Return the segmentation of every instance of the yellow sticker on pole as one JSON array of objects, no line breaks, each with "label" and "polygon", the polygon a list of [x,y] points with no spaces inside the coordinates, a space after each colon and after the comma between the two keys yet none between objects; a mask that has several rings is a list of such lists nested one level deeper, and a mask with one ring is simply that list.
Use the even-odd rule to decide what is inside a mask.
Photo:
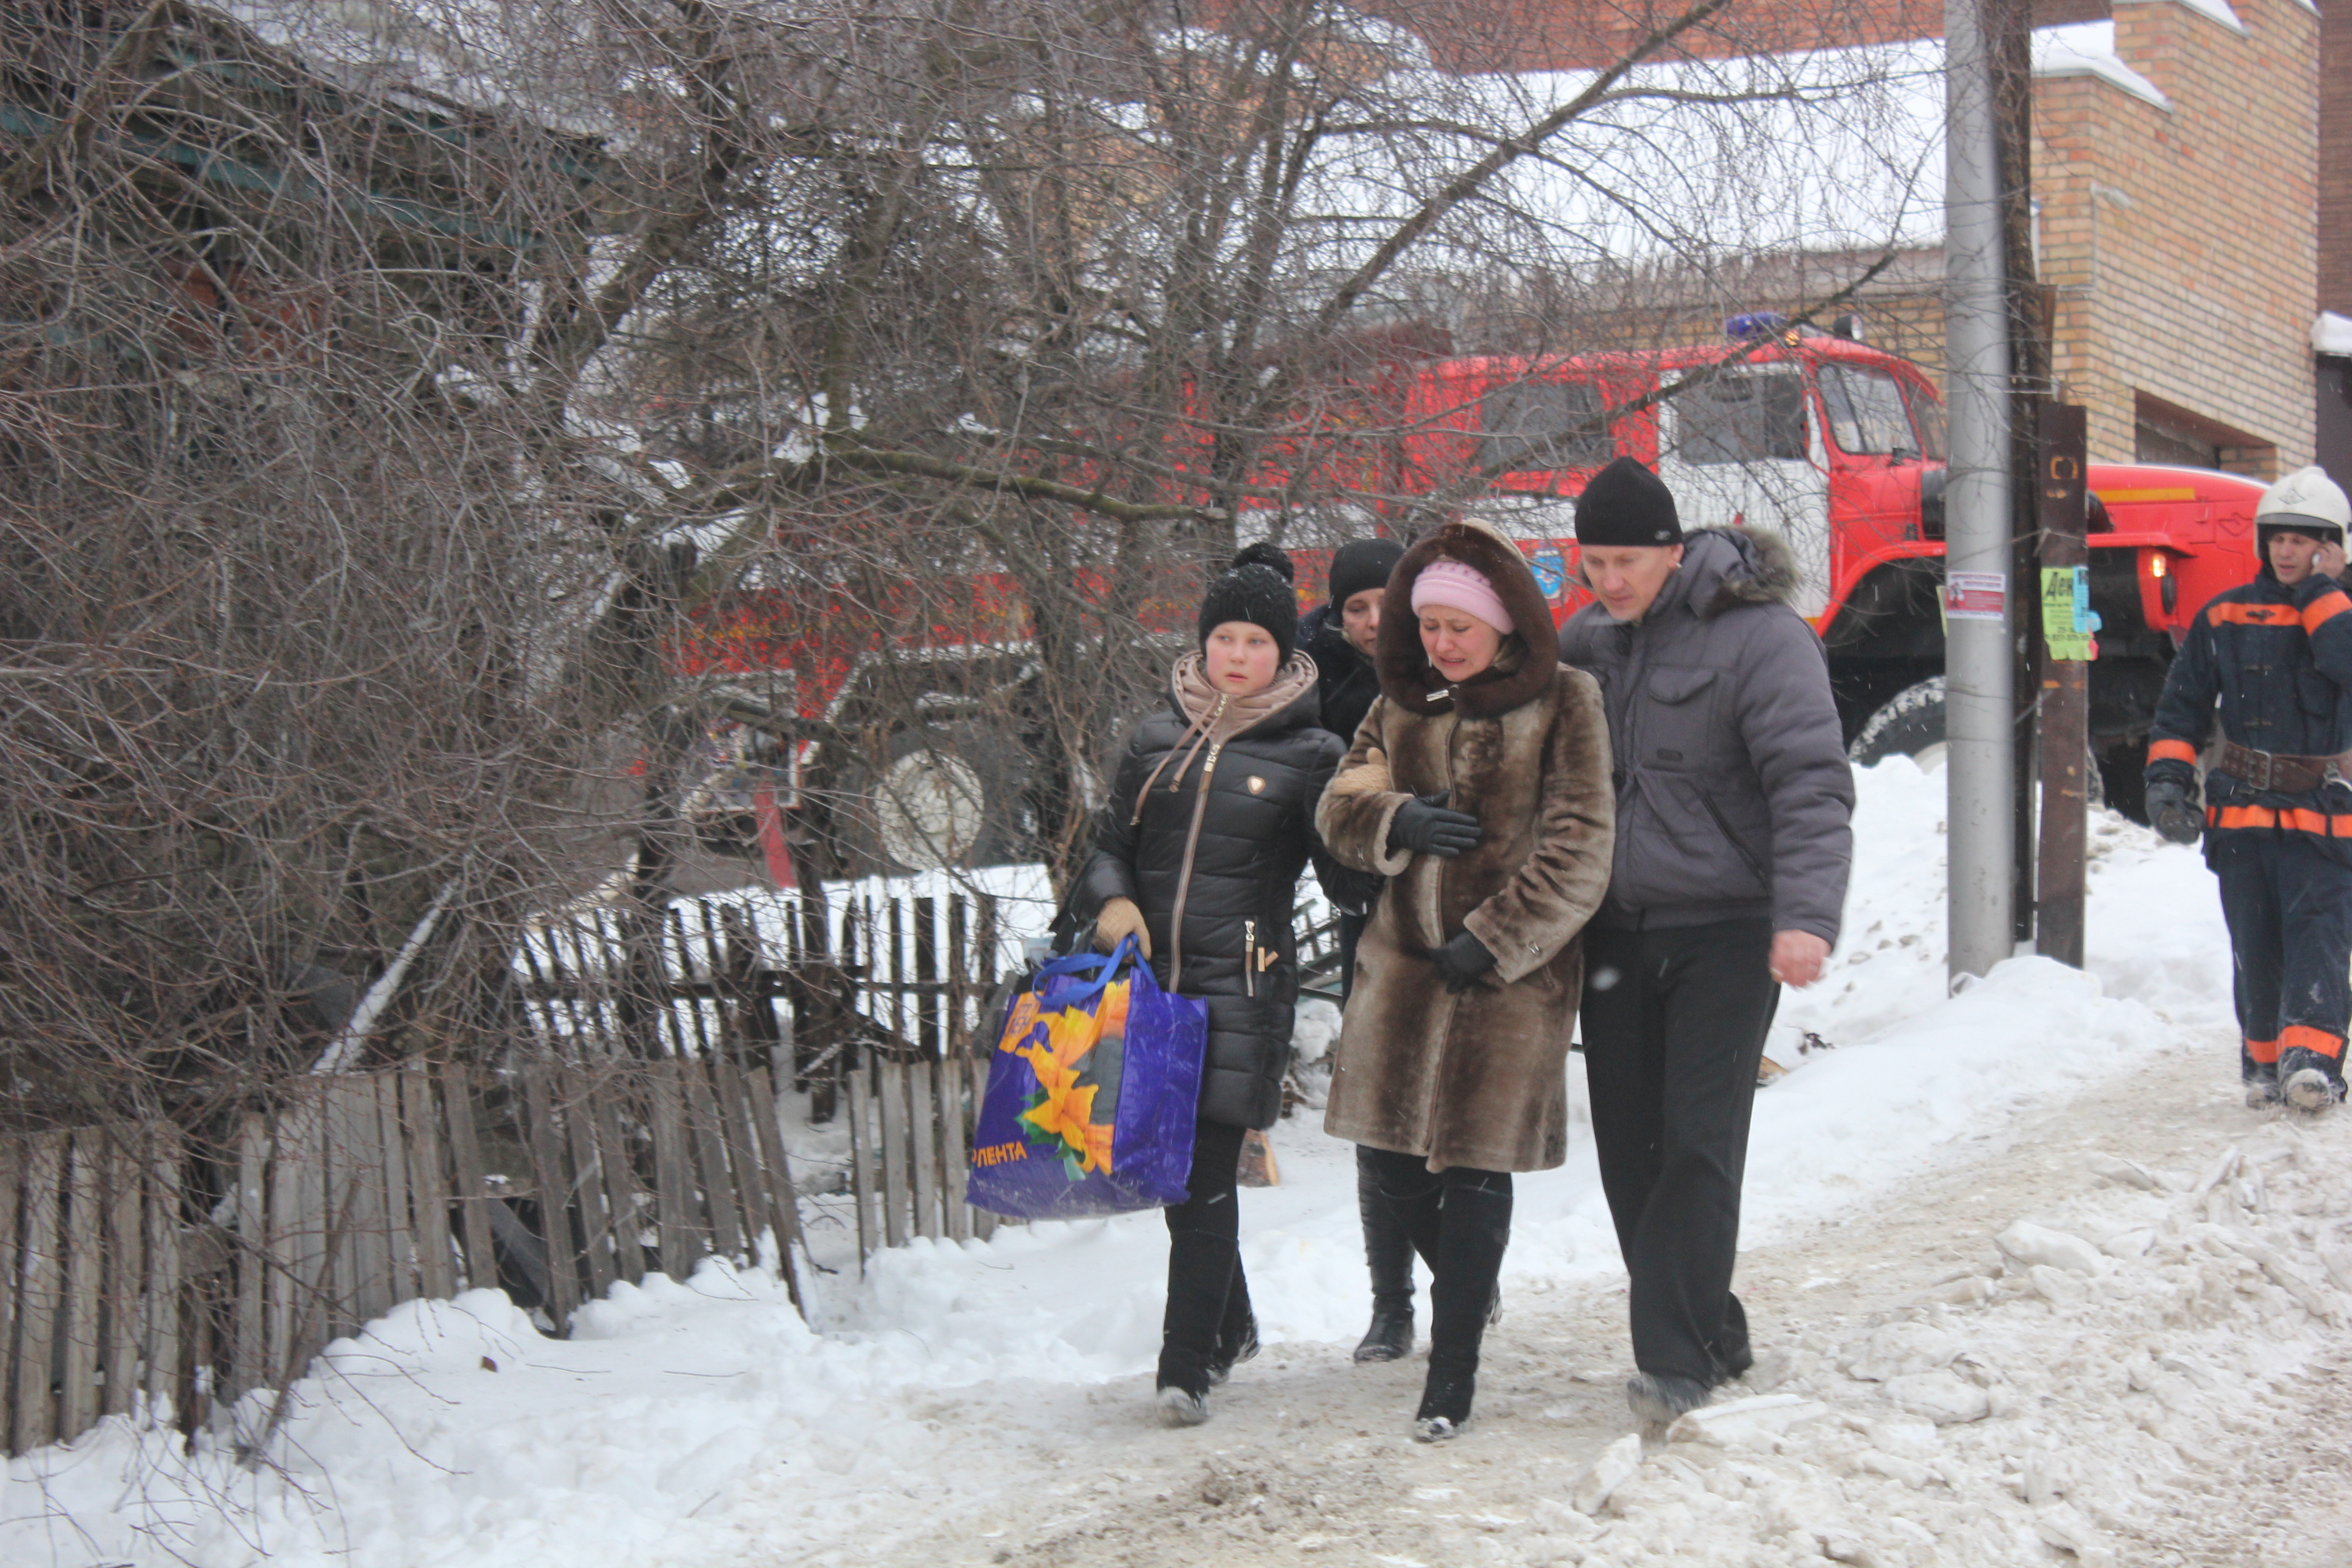
[{"label": "yellow sticker on pole", "polygon": [[2087,570],[2083,567],[2043,567],[2042,572],[2042,623],[2049,658],[2054,660],[2088,661],[2097,657],[2094,635],[2100,626],[2100,617],[2090,608]]}]

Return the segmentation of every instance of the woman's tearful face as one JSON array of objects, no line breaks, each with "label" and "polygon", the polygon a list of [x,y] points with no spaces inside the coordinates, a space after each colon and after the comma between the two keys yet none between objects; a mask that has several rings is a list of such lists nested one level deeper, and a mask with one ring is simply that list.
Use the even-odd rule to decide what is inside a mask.
[{"label": "woman's tearful face", "polygon": [[1449,683],[1456,683],[1482,672],[1495,662],[1504,635],[1497,628],[1468,612],[1445,605],[1426,605],[1419,616],[1420,637],[1430,663]]},{"label": "woman's tearful face", "polygon": [[1280,667],[1279,646],[1265,629],[1249,622],[1223,622],[1213,628],[1204,645],[1204,669],[1213,685],[1222,694],[1236,697],[1251,696],[1271,685]]}]

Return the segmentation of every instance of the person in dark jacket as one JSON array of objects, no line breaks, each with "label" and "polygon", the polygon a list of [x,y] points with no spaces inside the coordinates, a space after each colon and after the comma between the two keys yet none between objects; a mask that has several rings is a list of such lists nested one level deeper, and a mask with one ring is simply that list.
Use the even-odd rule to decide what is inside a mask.
[{"label": "person in dark jacket", "polygon": [[[2325,1111],[2345,1097],[2344,1044],[2352,1012],[2352,602],[2339,584],[2352,503],[2316,465],[2279,480],[2258,503],[2255,524],[2262,563],[2252,581],[2218,595],[2198,616],[2170,670],[2152,722],[2145,795],[2154,826],[2177,843],[2204,838],[2206,861],[2217,876],[2233,952],[2234,989],[2247,1104]],[[2213,727],[2217,702],[2223,747],[2205,782],[2206,809],[2196,812],[2198,753]]]},{"label": "person in dark jacket", "polygon": [[1207,1391],[1256,1348],[1255,1326],[1239,1259],[1236,1181],[1244,1134],[1276,1120],[1289,1053],[1297,983],[1293,912],[1298,876],[1319,853],[1312,815],[1344,747],[1320,725],[1315,662],[1294,647],[1297,615],[1286,554],[1261,543],[1245,548],[1209,586],[1197,619],[1201,647],[1178,658],[1171,674],[1169,708],[1139,721],[1122,758],[1072,903],[1105,951],[1132,933],[1165,990],[1206,1002],[1209,1026],[1188,1201],[1165,1211],[1171,1244],[1156,1399],[1171,1425],[1196,1425],[1207,1418]]},{"label": "person in dark jacket", "polygon": [[1557,1168],[1567,1155],[1566,1069],[1581,979],[1581,935],[1609,878],[1612,809],[1606,725],[1595,683],[1552,658],[1550,611],[1517,544],[1477,524],[1455,522],[1414,543],[1391,576],[1380,638],[1381,693],[1318,810],[1318,826],[1341,863],[1387,879],[1360,947],[1325,1119],[1326,1131],[1356,1142],[1433,1277],[1430,1363],[1412,1430],[1423,1441],[1452,1438],[1471,1417],[1483,1342],[1511,1222],[1514,1173]]},{"label": "person in dark jacket", "polygon": [[1671,492],[1646,467],[1622,456],[1592,479],[1577,505],[1580,567],[1598,597],[1560,628],[1559,658],[1601,681],[1615,763],[1617,832],[1610,894],[1588,931],[1582,1041],[1601,1174],[1631,1279],[1630,1316],[1636,1368],[1628,1401],[1644,1421],[1666,1421],[1706,1401],[1714,1388],[1753,1363],[1744,1310],[1731,1290],[1745,1153],[1759,1058],[1781,983],[1802,986],[1816,979],[1839,933],[1849,869],[1853,789],[1821,640],[1786,601],[1798,583],[1789,551],[1775,536],[1743,528],[1683,532]]},{"label": "person in dark jacket", "polygon": [[[1402,543],[1385,537],[1349,542],[1335,552],[1328,575],[1328,600],[1301,621],[1300,644],[1318,664],[1323,725],[1349,745],[1381,689],[1376,663],[1382,602],[1390,576],[1405,551]],[[1381,1194],[1374,1150],[1358,1144],[1359,1205],[1372,1296],[1371,1322],[1352,1355],[1357,1363],[1393,1361],[1411,1353],[1414,1338],[1412,1247],[1402,1220]],[[1337,915],[1343,1001],[1352,988],[1356,949],[1382,879],[1358,872],[1356,883],[1330,891],[1341,904]],[[1360,893],[1362,905],[1346,907]]]}]

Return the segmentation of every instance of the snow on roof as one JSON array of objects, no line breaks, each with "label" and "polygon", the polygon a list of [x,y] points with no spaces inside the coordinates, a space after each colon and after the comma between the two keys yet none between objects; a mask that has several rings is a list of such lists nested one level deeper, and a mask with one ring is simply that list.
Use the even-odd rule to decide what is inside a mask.
[{"label": "snow on roof", "polygon": [[520,113],[546,128],[586,135],[605,135],[614,127],[610,108],[582,73],[578,9],[547,0],[209,0],[214,8],[350,90],[373,97],[398,98],[403,92],[428,94],[472,109]]},{"label": "snow on roof", "polygon": [[[2095,21],[2034,29],[2032,40],[2033,72],[2037,78],[2087,76],[2101,79],[2158,108],[2169,110],[2170,101],[2153,83],[2126,64],[2116,53],[2113,21]],[[2220,0],[2205,0],[2190,8],[2210,12],[2215,6],[2227,15],[2228,7]]]},{"label": "snow on roof", "polygon": [[[1561,243],[1595,259],[1702,261],[1735,255],[1932,247],[1942,243],[1946,69],[1941,39],[1645,66],[1629,74],[1612,100],[1512,167],[1478,199],[1478,211],[1539,230],[1555,256]],[[1401,71],[1390,83],[1426,91],[1431,119],[1511,130],[1531,124],[1588,87],[1591,72],[1552,72],[1455,79]],[[1333,230],[1370,234],[1410,208],[1428,186],[1407,160],[1442,153],[1457,169],[1492,144],[1465,134],[1395,148],[1365,143],[1341,156],[1328,199],[1343,192],[1359,202],[1352,222],[1335,218]],[[2112,21],[2036,28],[2032,38],[2037,77],[2088,76],[2162,110],[2171,109],[2166,95],[2117,55]],[[2225,0],[2182,0],[2219,20],[2231,16]],[[1432,253],[1447,249],[1444,237],[1433,236]]]},{"label": "snow on roof", "polygon": [[2321,311],[2315,318],[2312,331],[2312,345],[2315,353],[2330,355],[2352,356],[2352,319],[2331,311]]}]

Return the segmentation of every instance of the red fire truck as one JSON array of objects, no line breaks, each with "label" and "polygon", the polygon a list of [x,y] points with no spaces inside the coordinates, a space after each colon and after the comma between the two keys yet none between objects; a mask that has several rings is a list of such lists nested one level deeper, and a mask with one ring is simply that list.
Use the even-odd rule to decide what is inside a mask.
[{"label": "red fire truck", "polygon": [[[1375,423],[1393,430],[1366,473],[1381,495],[1355,514],[1363,531],[1436,507],[1482,519],[1518,541],[1560,620],[1585,600],[1575,569],[1574,500],[1594,471],[1620,452],[1654,466],[1675,493],[1685,528],[1738,523],[1777,531],[1791,545],[1803,578],[1798,606],[1823,637],[1847,736],[1860,763],[1906,752],[1933,765],[1942,748],[1944,417],[1937,393],[1916,365],[1846,333],[1790,330],[1770,318],[1737,318],[1719,344],[1552,359],[1461,356],[1396,368]],[[2093,463],[2089,591],[2100,625],[2091,680],[2091,727],[2110,803],[2137,816],[2145,732],[2173,651],[2203,603],[2253,571],[2256,480],[2200,468]],[[877,870],[991,862],[1030,853],[1029,764],[1017,727],[975,716],[975,699],[943,696],[936,714],[897,728],[863,757],[826,757],[813,743],[719,767],[701,798],[707,817],[750,839],[763,787],[790,810],[803,790],[852,803],[851,865]],[[720,662],[785,663],[793,673],[793,709],[840,730],[858,724],[863,671],[928,659],[960,671],[958,691],[1017,689],[1025,668],[1015,593],[1003,578],[973,580],[974,627],[962,633],[931,615],[911,634],[869,617],[853,627],[814,605],[782,639],[762,634]],[[1326,551],[1299,549],[1302,606],[1318,602]],[[1245,535],[1272,520],[1244,515]]]}]

